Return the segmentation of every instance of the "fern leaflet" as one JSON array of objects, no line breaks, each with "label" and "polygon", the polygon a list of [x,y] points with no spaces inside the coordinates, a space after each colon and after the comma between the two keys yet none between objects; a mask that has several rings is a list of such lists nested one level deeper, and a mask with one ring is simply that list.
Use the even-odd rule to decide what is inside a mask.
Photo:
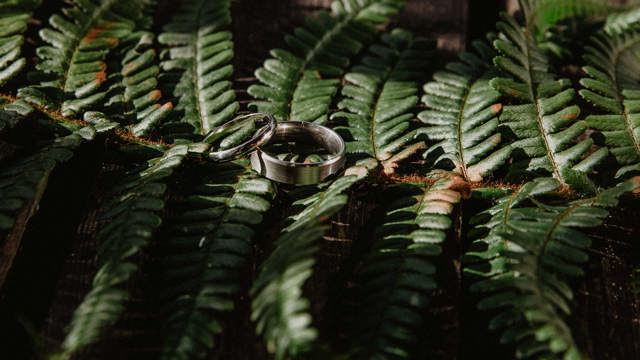
[{"label": "fern leaflet", "polygon": [[436,167],[457,172],[468,181],[480,181],[508,159],[512,148],[508,145],[500,147],[501,135],[498,131],[498,116],[502,109],[502,105],[499,101],[501,94],[489,86],[489,81],[497,74],[491,62],[495,53],[485,42],[477,41],[473,43],[476,52],[466,52],[460,55],[460,62],[451,63],[446,66],[447,70],[436,73],[433,81],[424,86],[425,95],[421,99],[428,109],[420,113],[418,117],[426,126],[419,129],[419,133],[425,134],[429,140],[438,141],[429,147],[424,156],[431,157],[437,156],[433,162]]},{"label": "fern leaflet", "polygon": [[138,269],[133,257],[144,249],[154,235],[154,230],[159,227],[162,221],[160,215],[164,207],[165,181],[182,162],[187,152],[187,146],[179,145],[168,150],[160,157],[149,160],[147,165],[133,171],[124,178],[121,182],[110,189],[110,197],[101,218],[105,223],[98,231],[97,237],[102,243],[97,256],[99,268],[93,279],[92,288],[75,311],[67,334],[62,346],[61,358],[68,358],[82,348],[95,342],[106,329],[116,321],[124,310],[129,293],[122,287]]},{"label": "fern leaflet", "polygon": [[555,80],[546,56],[541,52],[528,30],[521,28],[512,17],[503,14],[503,21],[497,23],[501,33],[499,38],[494,41],[494,46],[505,56],[497,56],[494,60],[497,65],[512,77],[508,78],[495,78],[490,82],[492,86],[518,104],[504,106],[499,121],[515,135],[516,139],[511,145],[514,149],[518,149],[524,153],[524,159],[517,162],[516,170],[537,171],[544,171],[551,174],[562,183],[583,191],[593,191],[593,185],[585,174],[607,155],[607,150],[603,148],[591,154],[587,154],[594,142],[590,138],[579,140],[587,128],[586,122],[581,120],[575,121],[580,111],[577,105],[570,105],[574,100],[575,92],[571,87],[570,81],[566,79]]},{"label": "fern leaflet", "polygon": [[534,198],[558,188],[560,184],[554,179],[540,178],[526,184],[517,192],[499,199],[496,205],[473,218],[476,233],[487,234],[473,242],[472,249],[465,257],[469,265],[465,270],[465,274],[479,278],[470,289],[487,296],[478,304],[478,308],[500,311],[488,324],[491,329],[503,331],[501,342],[516,344],[516,357],[521,358],[560,357],[570,359],[582,357],[564,320],[571,312],[572,290],[566,280],[583,274],[580,266],[588,259],[587,250],[591,243],[590,239],[577,229],[593,227],[599,225],[608,213],[606,209],[617,205],[618,197],[640,186],[638,179],[631,180],[614,188],[603,191],[592,198],[578,200],[565,204],[547,205]]},{"label": "fern leaflet", "polygon": [[272,58],[265,61],[264,65],[254,73],[261,83],[249,86],[248,91],[254,98],[262,100],[251,104],[260,111],[270,113],[280,120],[313,121],[323,123],[328,119],[329,106],[340,82],[339,78],[352,59],[373,37],[374,26],[382,24],[387,21],[389,16],[397,12],[402,4],[403,0],[365,0],[359,1],[337,0],[332,3],[334,17],[325,12],[320,12],[317,18],[307,18],[305,27],[296,28],[293,35],[289,35],[285,39],[290,50],[275,49],[270,52]]},{"label": "fern leaflet", "polygon": [[4,85],[8,81],[19,73],[26,66],[26,60],[22,55],[21,49],[24,42],[24,33],[28,27],[27,23],[31,16],[32,10],[39,6],[41,0],[26,0],[28,1],[10,2],[4,2],[0,7],[0,86]]},{"label": "fern leaflet", "polygon": [[165,296],[169,302],[164,346],[162,359],[182,359],[203,358],[213,346],[214,338],[222,329],[220,315],[233,309],[235,297],[239,294],[242,270],[252,250],[253,229],[262,222],[262,214],[269,208],[275,189],[269,180],[258,177],[247,168],[247,164],[216,165],[210,166],[199,166],[197,172],[211,174],[189,186],[185,194],[178,194],[176,203],[171,205],[176,214],[168,219],[164,232],[168,232],[170,236],[162,243],[165,290]]},{"label": "fern leaflet", "polygon": [[372,158],[381,163],[386,173],[393,173],[398,161],[424,146],[420,143],[408,146],[415,138],[416,132],[410,125],[415,116],[413,111],[418,102],[418,86],[415,80],[421,78],[423,69],[426,65],[428,52],[431,48],[431,43],[414,38],[411,34],[402,30],[396,29],[383,35],[381,42],[371,46],[361,62],[353,67],[344,77],[345,83],[341,91],[344,98],[338,104],[338,108],[342,110],[331,115],[332,120],[346,120],[347,126],[338,126],[334,129],[343,133],[353,140],[346,140],[347,152],[354,157],[363,156]]},{"label": "fern leaflet", "polygon": [[164,32],[159,37],[159,41],[167,48],[161,53],[162,61],[161,65],[163,72],[162,78],[166,91],[175,97],[176,111],[172,120],[164,129],[168,137],[198,138],[231,118],[239,108],[230,79],[233,72],[231,61],[233,57],[232,33],[226,30],[231,21],[229,0],[218,1],[198,0],[184,3],[178,12],[164,28]]},{"label": "fern leaflet", "polygon": [[590,115],[585,119],[591,127],[602,132],[609,150],[621,166],[615,176],[619,177],[640,171],[640,85],[638,84],[640,67],[637,62],[636,52],[640,49],[640,32],[631,32],[615,36],[602,33],[594,38],[584,57],[587,64],[582,70],[590,76],[579,80],[584,89],[580,90],[581,97],[594,104],[603,113]]},{"label": "fern leaflet", "polygon": [[429,293],[437,287],[434,275],[436,269],[432,261],[442,250],[440,245],[447,237],[446,233],[453,223],[450,217],[456,203],[461,200],[461,192],[468,185],[459,175],[451,173],[433,174],[435,179],[433,183],[419,184],[402,184],[402,195],[391,204],[382,225],[377,228],[377,236],[356,275],[357,284],[355,290],[357,298],[352,318],[349,319],[354,329],[352,336],[358,345],[352,357],[361,359],[410,358],[421,328],[423,315],[428,303]]},{"label": "fern leaflet", "polygon": [[91,0],[75,1],[75,5],[64,10],[65,17],[54,13],[48,21],[53,28],[45,28],[40,31],[41,40],[51,45],[41,46],[36,50],[40,62],[35,66],[39,71],[34,75],[39,85],[19,89],[19,95],[26,100],[50,109],[61,110],[63,116],[77,115],[95,106],[106,95],[102,85],[107,78],[105,58],[108,52],[135,29],[136,21],[142,19],[147,1],[107,0],[103,1]]}]

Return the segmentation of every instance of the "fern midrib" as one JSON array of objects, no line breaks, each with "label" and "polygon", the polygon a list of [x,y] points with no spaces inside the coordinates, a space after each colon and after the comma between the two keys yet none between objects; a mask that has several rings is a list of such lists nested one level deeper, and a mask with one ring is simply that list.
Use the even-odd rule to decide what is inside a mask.
[{"label": "fern midrib", "polygon": [[74,90],[69,88],[68,79],[70,70],[74,66],[76,58],[78,54],[81,41],[85,38],[88,31],[93,27],[96,22],[101,20],[103,15],[116,3],[120,0],[107,0],[102,2],[98,8],[94,12],[91,21],[87,22],[82,28],[82,32],[83,36],[78,38],[77,40],[73,41],[73,48],[74,48],[69,64],[66,68],[62,80],[64,81],[63,86],[63,90],[66,92]]},{"label": "fern midrib", "polygon": [[201,135],[205,135],[210,130],[206,120],[206,114],[203,114],[203,99],[201,98],[200,91],[203,85],[202,82],[202,78],[198,71],[199,66],[200,34],[199,28],[203,25],[202,22],[202,12],[206,0],[202,0],[199,4],[197,12],[196,23],[198,24],[198,28],[194,32],[192,36],[192,49],[193,53],[192,68],[192,77],[194,88],[194,94],[196,98],[194,105],[197,110],[200,123],[200,131]]},{"label": "fern midrib", "polygon": [[385,75],[382,79],[379,93],[377,95],[376,99],[371,116],[370,139],[374,158],[379,161],[385,160],[387,159],[380,159],[378,155],[379,151],[378,147],[376,144],[376,133],[377,122],[376,117],[384,88],[386,84],[395,72],[400,61],[401,61],[402,57],[406,50],[400,53],[393,66]]},{"label": "fern midrib", "polygon": [[[457,137],[456,145],[458,152],[460,163],[460,168],[462,175],[466,181],[470,181],[468,176],[466,162],[464,156],[464,149],[462,143],[462,121],[464,117],[464,111],[466,107],[468,98],[471,92],[471,86],[465,87],[464,92],[462,99],[462,105],[458,114],[457,119],[456,127]],[[475,83],[476,79],[472,79],[471,82]]]},{"label": "fern midrib", "polygon": [[617,73],[618,64],[621,54],[631,47],[640,42],[640,35],[633,38],[636,41],[631,41],[623,47],[617,48],[614,54],[612,65],[614,71],[612,71],[612,80],[615,85],[616,89],[615,97],[618,102],[623,110],[623,120],[625,124],[625,129],[629,136],[633,141],[637,156],[640,158],[640,138],[637,137],[634,132],[632,126],[630,115],[627,110],[627,108],[624,104],[624,97],[621,92],[623,92],[618,82]]},{"label": "fern midrib", "polygon": [[532,61],[529,48],[533,39],[527,28],[524,29],[525,41],[525,45],[524,49],[527,61],[526,66],[529,79],[527,83],[530,95],[535,105],[536,111],[536,123],[539,130],[542,135],[542,138],[545,146],[545,150],[552,167],[554,177],[564,183],[566,183],[558,168],[557,162],[553,153],[547,137],[548,135],[543,125],[542,112],[534,86],[533,81],[534,80],[533,71],[531,67]]}]

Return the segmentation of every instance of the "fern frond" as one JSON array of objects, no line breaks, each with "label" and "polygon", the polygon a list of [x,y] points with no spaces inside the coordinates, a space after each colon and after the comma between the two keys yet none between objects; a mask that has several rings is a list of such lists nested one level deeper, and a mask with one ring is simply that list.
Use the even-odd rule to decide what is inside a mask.
[{"label": "fern frond", "polygon": [[346,141],[347,153],[355,157],[371,157],[383,164],[386,173],[391,173],[394,169],[403,149],[417,150],[419,146],[406,146],[414,141],[416,132],[410,125],[415,116],[413,112],[418,102],[418,85],[417,80],[421,79],[428,57],[428,51],[432,49],[432,43],[414,38],[410,33],[400,29],[396,29],[383,35],[380,43],[373,44],[358,65],[352,67],[351,71],[344,76],[345,83],[341,91],[344,98],[338,104],[338,108],[342,110],[332,114],[331,119],[341,121],[346,120],[346,126],[336,126],[336,130],[348,136]]},{"label": "fern frond", "polygon": [[187,152],[187,146],[181,145],[169,149],[160,157],[149,160],[148,164],[130,173],[110,190],[110,195],[100,219],[104,222],[96,236],[102,242],[97,256],[98,270],[94,277],[91,289],[73,314],[72,320],[62,346],[61,358],[68,358],[77,351],[96,341],[104,331],[116,321],[124,310],[129,292],[123,287],[138,269],[134,257],[146,247],[154,235],[154,230],[159,227],[162,221],[160,216],[164,206],[165,182],[175,169],[180,166]]},{"label": "fern frond", "polygon": [[494,42],[494,47],[504,55],[494,58],[495,64],[509,74],[511,78],[495,78],[490,82],[493,87],[517,104],[504,106],[499,121],[515,135],[516,139],[511,145],[514,149],[518,149],[524,153],[524,160],[520,160],[517,166],[529,172],[547,172],[564,184],[572,186],[576,190],[593,191],[593,186],[586,175],[608,152],[604,148],[589,154],[593,142],[590,138],[579,140],[587,128],[587,122],[577,119],[581,110],[574,103],[575,92],[569,80],[565,79],[556,80],[546,56],[541,52],[529,31],[520,27],[512,17],[503,13],[503,20],[497,25],[502,34]]},{"label": "fern frond", "polygon": [[170,102],[159,104],[162,95],[158,87],[158,79],[159,67],[155,64],[154,35],[147,32],[136,32],[122,40],[121,51],[116,55],[117,61],[109,62],[108,66],[113,69],[107,79],[107,91],[104,106],[104,111],[112,115],[112,119],[130,128],[132,134],[139,136],[147,135],[154,127],[169,115],[173,107]]},{"label": "fern frond", "polygon": [[107,53],[136,28],[136,22],[143,17],[148,1],[107,0],[103,1],[93,0],[75,1],[75,5],[64,10],[64,16],[56,14],[52,15],[49,20],[51,27],[40,30],[41,39],[50,45],[40,46],[36,51],[39,61],[36,67],[38,71],[33,78],[40,84],[20,89],[18,94],[26,100],[47,108],[60,110],[63,116],[79,115],[85,110],[93,108],[106,95],[102,84],[107,80],[107,72],[105,60]]},{"label": "fern frond", "polygon": [[310,196],[293,202],[294,208],[303,208],[302,212],[294,210],[294,214],[287,219],[291,223],[282,230],[280,237],[275,241],[275,249],[260,267],[258,276],[251,288],[252,304],[252,312],[251,319],[256,322],[256,331],[265,338],[269,352],[274,353],[277,360],[293,357],[299,357],[313,349],[318,331],[312,327],[309,311],[309,301],[302,296],[302,287],[311,275],[319,245],[318,243],[327,228],[321,224],[339,211],[347,202],[348,198],[345,192],[355,184],[366,176],[366,171],[363,167],[360,171],[351,171],[329,184],[321,184],[321,189]]},{"label": "fern frond", "polygon": [[637,52],[640,48],[640,32],[635,31],[614,36],[602,33],[593,38],[592,46],[588,47],[584,58],[587,65],[582,69],[589,76],[579,80],[584,89],[580,90],[580,95],[586,100],[592,103],[600,110],[600,114],[589,115],[586,119],[589,126],[602,132],[610,152],[621,166],[617,171],[615,176],[620,177],[640,171],[640,85],[638,81],[640,77],[640,66],[637,61]]},{"label": "fern frond", "polygon": [[269,209],[275,190],[270,180],[256,176],[244,163],[207,166],[197,168],[198,173],[209,174],[177,195],[178,199],[171,207],[176,214],[168,219],[165,230],[169,235],[162,245],[164,270],[163,291],[169,302],[164,345],[162,359],[202,359],[214,345],[214,337],[222,331],[221,315],[233,310],[235,297],[239,294],[242,270],[251,252],[255,227],[262,222],[262,214]]},{"label": "fern frond", "polygon": [[[17,250],[19,246],[30,219],[38,210],[40,201],[46,189],[51,172],[60,164],[67,161],[73,156],[74,150],[84,142],[93,138],[96,132],[92,127],[84,127],[66,136],[55,139],[29,156],[10,160],[7,165],[4,158],[0,170],[0,246],[5,241],[10,241]],[[4,251],[0,255],[0,288],[4,284],[6,276],[11,268],[16,252]],[[0,110],[0,115],[10,111]]]},{"label": "fern frond", "polygon": [[465,52],[460,55],[460,61],[448,64],[445,71],[436,72],[434,80],[424,86],[424,95],[421,101],[429,108],[417,116],[426,126],[419,129],[419,134],[425,134],[433,143],[425,153],[425,157],[436,156],[434,164],[437,168],[456,171],[468,181],[480,181],[508,159],[511,152],[510,145],[500,146],[502,137],[498,130],[498,116],[502,109],[501,94],[490,86],[489,81],[497,74],[492,62],[495,52],[483,41],[473,41],[474,52]]},{"label": "fern frond", "polygon": [[24,42],[24,32],[26,31],[32,12],[39,4],[41,0],[26,0],[28,1],[10,2],[6,2],[0,5],[0,87],[23,70],[26,64],[26,60],[22,55],[22,46]]},{"label": "fern frond", "polygon": [[403,4],[403,0],[365,0],[359,1],[337,0],[332,3],[333,16],[321,11],[316,18],[307,18],[305,26],[296,28],[293,34],[284,38],[290,50],[275,49],[270,52],[271,57],[254,73],[262,84],[251,85],[248,89],[249,94],[259,100],[251,104],[260,111],[270,113],[280,120],[312,121],[322,123],[326,122],[330,104],[340,82],[339,78],[349,65],[353,57],[361,51],[365,45],[373,40],[374,26],[384,24],[391,15],[395,14]]},{"label": "fern frond", "polygon": [[549,357],[580,358],[581,354],[574,341],[569,327],[564,320],[571,312],[572,290],[567,280],[583,274],[581,266],[588,258],[587,250],[592,241],[579,230],[600,225],[608,213],[606,209],[617,205],[619,196],[640,187],[640,179],[634,179],[602,192],[591,198],[546,206],[534,197],[558,188],[559,184],[556,180],[542,178],[526,184],[519,191],[500,199],[494,207],[480,214],[471,221],[477,225],[476,233],[488,233],[483,237],[475,241],[466,259],[475,259],[465,271],[467,275],[480,277],[471,287],[472,291],[481,293],[484,297],[477,306],[481,309],[499,311],[491,321],[489,327],[503,332],[500,342],[516,344],[516,358],[544,358]]},{"label": "fern frond", "polygon": [[638,24],[640,23],[640,7],[636,6],[629,9],[625,11],[620,12],[611,14],[607,17],[606,22],[604,26],[604,30],[611,35],[615,35],[620,34],[628,30],[638,28]]},{"label": "fern frond", "polygon": [[437,287],[435,276],[436,268],[432,262],[442,251],[440,244],[446,240],[448,230],[452,224],[450,217],[455,205],[461,198],[461,191],[468,185],[459,175],[452,173],[438,174],[433,183],[419,184],[402,184],[402,195],[395,199],[387,211],[383,222],[377,229],[377,236],[356,274],[356,305],[349,320],[354,332],[350,337],[356,340],[357,347],[351,357],[361,359],[411,358],[413,346],[419,337],[424,313],[428,305],[430,292]]},{"label": "fern frond", "polygon": [[217,126],[232,118],[239,108],[231,82],[233,50],[232,34],[228,29],[231,22],[229,0],[215,1],[195,0],[184,3],[169,23],[163,27],[163,33],[159,35],[159,42],[167,48],[161,53],[162,80],[166,89],[165,93],[171,94],[175,97],[176,111],[175,117],[167,126],[171,137],[198,138]]},{"label": "fern frond", "polygon": [[525,15],[527,25],[536,30],[540,34],[557,23],[572,18],[603,18],[612,12],[623,8],[619,5],[613,5],[610,1],[604,0],[519,0],[520,6]]}]

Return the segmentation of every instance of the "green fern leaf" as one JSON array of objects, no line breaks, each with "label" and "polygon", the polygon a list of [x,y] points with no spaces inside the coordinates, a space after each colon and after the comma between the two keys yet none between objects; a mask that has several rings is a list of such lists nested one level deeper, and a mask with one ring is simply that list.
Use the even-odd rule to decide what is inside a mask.
[{"label": "green fern leaf", "polygon": [[123,39],[120,51],[116,51],[118,61],[108,62],[108,67],[114,70],[108,75],[107,84],[107,92],[105,97],[104,112],[112,114],[112,120],[116,120],[123,125],[128,125],[132,134],[136,136],[145,136],[164,119],[168,116],[173,107],[170,102],[159,104],[162,93],[157,89],[159,68],[155,63],[154,36],[147,32],[136,32]]},{"label": "green fern leaf", "polygon": [[640,32],[632,32],[615,36],[600,34],[594,38],[584,57],[587,66],[582,68],[589,77],[582,78],[580,82],[584,89],[580,90],[581,96],[601,110],[600,114],[589,115],[586,120],[591,127],[602,132],[609,150],[614,156],[621,167],[617,170],[616,177],[621,177],[636,172],[640,172],[640,109],[638,105],[640,98],[640,85],[638,84],[640,67],[637,62],[636,52],[640,49]]},{"label": "green fern leaf", "polygon": [[341,92],[344,97],[338,104],[338,108],[342,110],[331,115],[331,120],[346,121],[347,126],[338,126],[334,128],[352,140],[346,140],[347,152],[354,157],[370,157],[381,163],[387,173],[393,172],[397,162],[424,145],[422,144],[409,146],[414,140],[416,132],[410,125],[415,116],[413,112],[418,102],[418,85],[416,81],[421,78],[425,67],[428,53],[432,48],[432,43],[416,39],[409,33],[398,28],[388,33],[382,35],[380,43],[372,45],[359,64],[352,67],[351,71],[344,76],[344,84]]},{"label": "green fern leaf", "polygon": [[197,172],[209,174],[179,195],[175,204],[170,204],[177,214],[168,219],[165,231],[170,234],[162,245],[164,273],[164,292],[169,302],[164,347],[161,359],[187,359],[204,358],[214,343],[214,337],[222,331],[221,315],[233,310],[235,297],[239,294],[243,267],[251,253],[254,228],[262,222],[262,214],[269,209],[271,199],[275,194],[275,188],[269,180],[259,177],[249,170],[246,163],[198,167]]},{"label": "green fern leaf", "polygon": [[[516,358],[544,358],[549,357],[580,358],[581,354],[574,341],[570,329],[564,320],[571,312],[572,291],[566,280],[583,274],[581,266],[588,258],[587,250],[591,243],[590,239],[578,230],[598,226],[609,213],[606,209],[617,205],[619,196],[640,187],[640,179],[633,179],[614,188],[603,191],[592,198],[559,204],[547,205],[535,200],[535,196],[552,191],[560,185],[556,180],[542,178],[526,184],[518,191],[499,200],[497,205],[475,217],[472,222],[477,224],[476,233],[489,232],[473,243],[471,252],[466,255],[466,262],[471,264],[465,270],[465,274],[480,278],[471,287],[472,291],[482,293],[486,297],[477,305],[481,309],[499,311],[491,321],[489,327],[503,332],[500,342],[517,344]],[[535,206],[523,206],[528,202]]]},{"label": "green fern leaf", "polygon": [[608,34],[613,35],[620,34],[630,29],[637,28],[640,21],[640,7],[636,6],[621,12],[618,12],[611,14],[607,17],[604,29]]},{"label": "green fern leaf", "polygon": [[316,253],[319,249],[319,241],[327,228],[321,224],[340,210],[347,202],[348,198],[345,192],[355,184],[366,176],[366,171],[354,171],[354,174],[342,176],[323,189],[321,184],[321,190],[307,197],[293,203],[294,208],[303,208],[288,218],[290,224],[282,230],[281,235],[275,243],[275,249],[260,267],[259,274],[251,288],[252,304],[252,320],[256,322],[257,332],[265,338],[269,352],[274,353],[277,360],[293,357],[299,357],[313,349],[318,331],[312,327],[309,311],[309,301],[302,296],[302,287],[311,275]]},{"label": "green fern leaf", "polygon": [[434,275],[436,270],[432,260],[442,253],[441,245],[446,239],[446,234],[452,223],[450,217],[455,205],[461,198],[460,190],[467,184],[459,175],[451,173],[435,174],[435,182],[425,184],[402,184],[401,189],[403,194],[394,200],[386,214],[384,221],[377,229],[377,237],[356,274],[356,305],[349,320],[354,330],[351,337],[356,340],[357,347],[351,357],[361,359],[410,358],[423,322],[423,315],[428,305],[430,292],[437,287]]},{"label": "green fern leaf", "polygon": [[426,151],[425,156],[438,155],[434,162],[436,167],[454,171],[460,174],[468,181],[480,181],[508,159],[512,148],[508,145],[500,147],[501,135],[498,131],[498,115],[502,109],[502,105],[499,101],[502,95],[490,86],[489,81],[497,74],[491,62],[495,53],[484,41],[473,42],[476,52],[466,52],[460,55],[460,62],[451,63],[446,66],[447,70],[435,73],[433,81],[424,86],[425,94],[421,100],[429,108],[417,115],[426,126],[419,129],[419,133],[424,134],[432,141],[437,141]]},{"label": "green fern leaf", "polygon": [[162,61],[161,66],[163,71],[162,80],[166,89],[165,93],[171,94],[175,97],[176,115],[165,129],[169,137],[197,138],[232,118],[239,108],[231,82],[233,50],[232,35],[227,29],[231,22],[229,0],[217,1],[195,0],[185,2],[172,19],[164,28],[164,32],[159,37],[159,42],[167,48],[161,53]]},{"label": "green fern leaf", "polygon": [[32,12],[39,4],[40,0],[26,0],[28,1],[6,2],[0,5],[0,86],[6,84],[9,80],[17,75],[26,65],[26,60],[22,55],[22,46],[24,42],[24,33],[27,28],[27,24]]},{"label": "green fern leaf", "polygon": [[577,105],[572,105],[575,94],[568,79],[557,80],[551,69],[547,58],[540,50],[529,32],[518,25],[512,17],[503,14],[503,21],[499,22],[500,37],[494,41],[494,46],[505,56],[497,56],[493,62],[511,76],[510,78],[495,78],[490,82],[493,87],[514,101],[517,104],[504,106],[499,121],[515,135],[516,139],[511,145],[514,149],[518,149],[524,153],[524,160],[520,160],[516,166],[530,172],[547,172],[562,183],[582,191],[594,191],[593,185],[586,175],[608,152],[605,148],[588,155],[593,142],[590,138],[579,140],[587,128],[586,121],[577,120],[580,110]]},{"label": "green fern leaf", "polygon": [[264,65],[254,73],[262,84],[251,85],[248,89],[249,94],[262,101],[253,102],[252,106],[263,112],[271,113],[279,120],[313,121],[323,123],[327,121],[330,104],[340,82],[339,78],[355,56],[373,39],[374,26],[385,23],[390,16],[396,13],[402,5],[403,0],[365,0],[361,1],[337,0],[332,3],[333,16],[323,11],[315,18],[307,18],[305,27],[296,28],[293,35],[289,35],[285,39],[290,50],[275,49],[270,52],[272,58],[265,61]]},{"label": "green fern leaf", "polygon": [[105,58],[110,50],[117,46],[119,42],[134,30],[137,22],[143,17],[148,1],[107,0],[103,1],[91,0],[75,0],[75,5],[64,10],[65,17],[54,13],[48,21],[53,28],[45,28],[40,31],[41,40],[51,45],[40,46],[36,51],[40,62],[35,66],[39,71],[34,74],[34,80],[40,84],[20,89],[18,94],[26,100],[48,108],[61,111],[64,116],[79,115],[84,111],[95,107],[105,96],[103,84],[107,78]]},{"label": "green fern leaf", "polygon": [[162,220],[160,216],[164,206],[165,181],[182,162],[187,152],[187,146],[181,145],[169,149],[160,157],[149,160],[148,165],[132,172],[110,190],[110,197],[100,218],[104,223],[98,231],[97,237],[102,243],[97,256],[99,268],[93,279],[92,288],[75,311],[67,334],[62,345],[61,358],[68,358],[79,350],[95,342],[105,330],[116,321],[124,310],[129,295],[124,285],[138,269],[134,259],[148,244],[154,235],[154,230],[160,226]]}]

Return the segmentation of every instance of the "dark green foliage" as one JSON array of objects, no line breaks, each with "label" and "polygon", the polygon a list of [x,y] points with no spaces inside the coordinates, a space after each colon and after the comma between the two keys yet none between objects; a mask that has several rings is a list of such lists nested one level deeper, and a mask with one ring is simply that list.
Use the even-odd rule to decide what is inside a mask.
[{"label": "dark green foliage", "polygon": [[125,308],[129,292],[123,288],[127,282],[140,267],[136,264],[136,256],[147,246],[154,236],[154,230],[159,227],[162,221],[161,215],[164,207],[164,196],[166,189],[166,180],[182,162],[187,152],[187,146],[181,145],[169,149],[160,157],[149,160],[147,165],[131,171],[117,184],[110,189],[100,219],[102,224],[96,236],[102,243],[97,255],[98,270],[93,280],[92,287],[79,306],[74,312],[71,324],[62,346],[61,358],[68,358],[77,351],[96,341],[106,329],[116,321]]},{"label": "dark green foliage", "polygon": [[[45,190],[50,172],[59,164],[66,161],[72,157],[74,149],[86,140],[90,140],[96,134],[92,128],[88,127],[79,130],[67,136],[56,139],[41,148],[31,155],[26,157],[13,160],[8,164],[4,164],[0,169],[0,234],[7,232],[12,229],[19,214],[26,209],[22,221],[26,221],[36,210],[40,199]],[[0,118],[13,115],[7,115],[8,111],[3,109],[0,113]]]},{"label": "dark green foliage", "polygon": [[353,330],[352,337],[357,345],[351,357],[359,359],[385,359],[410,358],[422,328],[423,313],[428,306],[429,293],[437,287],[434,276],[436,269],[432,260],[442,253],[441,245],[446,239],[448,230],[452,224],[451,216],[455,204],[461,200],[460,190],[467,184],[456,173],[433,174],[433,183],[421,184],[402,184],[402,195],[394,200],[387,211],[383,223],[377,228],[377,236],[356,275],[356,304],[348,320]]},{"label": "dark green foliage", "polygon": [[492,63],[495,52],[485,42],[477,41],[472,44],[476,51],[461,53],[459,62],[447,64],[446,71],[437,72],[434,76],[434,80],[424,86],[425,95],[421,99],[428,109],[420,113],[418,117],[426,126],[421,128],[419,132],[426,135],[432,144],[424,156],[435,158],[433,162],[436,167],[457,172],[468,181],[480,181],[505,162],[511,154],[511,146],[501,144],[501,135],[498,131],[498,116],[502,110],[501,95],[489,85],[489,81],[498,74]]},{"label": "dark green foliage", "polygon": [[51,109],[60,110],[64,116],[72,116],[80,114],[85,110],[92,109],[106,95],[102,85],[107,79],[105,59],[109,51],[117,46],[121,40],[130,34],[144,15],[144,11],[147,1],[111,0],[100,1],[96,0],[78,0],[75,6],[65,9],[65,17],[54,13],[49,20],[50,28],[43,28],[40,32],[41,40],[50,45],[40,46],[37,50],[39,62],[36,66],[38,72],[33,76],[39,85],[20,89],[19,94],[26,100]]},{"label": "dark green foliage", "polygon": [[493,44],[503,55],[495,57],[495,63],[511,77],[507,78],[494,78],[490,84],[518,105],[504,105],[499,121],[514,134],[516,140],[510,145],[523,153],[515,164],[520,171],[546,173],[577,190],[591,192],[595,189],[586,175],[608,152],[604,148],[588,155],[593,142],[590,138],[580,139],[587,128],[587,122],[577,119],[581,110],[574,103],[575,92],[567,79],[558,79],[551,69],[548,59],[537,46],[531,33],[520,27],[512,17],[504,14],[503,19],[497,26],[501,32]]},{"label": "dark green foliage", "polygon": [[565,20],[571,19],[573,20],[580,19],[584,20],[598,18],[602,19],[610,13],[622,9],[622,6],[611,4],[611,2],[606,0],[519,0],[520,6],[525,15],[528,26],[536,30],[538,34],[542,34],[548,29],[554,25]]},{"label": "dark green foliage", "polygon": [[199,0],[184,3],[168,24],[164,26],[163,32],[159,37],[159,42],[167,48],[161,53],[162,61],[161,65],[163,73],[162,79],[166,93],[175,97],[176,110],[171,122],[165,128],[168,137],[196,138],[207,133],[213,128],[231,119],[239,109],[230,79],[233,72],[231,62],[233,55],[232,33],[226,30],[230,24],[230,0],[218,1]]},{"label": "dark green foliage", "polygon": [[535,199],[560,188],[560,182],[550,178],[539,178],[522,186],[518,191],[498,199],[497,204],[474,217],[471,222],[476,225],[475,234],[479,236],[466,256],[467,267],[464,273],[476,279],[470,290],[481,293],[484,298],[477,304],[480,309],[498,311],[497,315],[490,321],[489,328],[502,332],[501,342],[516,344],[516,358],[547,358],[552,357],[572,359],[582,358],[565,319],[571,312],[572,291],[568,281],[572,278],[583,274],[582,266],[588,259],[587,251],[592,241],[578,230],[598,226],[608,214],[607,208],[616,206],[621,195],[640,187],[640,181],[636,179],[630,180],[615,187],[601,192],[591,198],[575,200],[567,203],[544,203]]},{"label": "dark green foliage", "polygon": [[163,232],[169,234],[162,244],[164,277],[164,297],[171,301],[167,308],[164,347],[161,359],[203,359],[214,344],[214,336],[222,332],[221,315],[233,310],[235,298],[239,295],[242,271],[251,253],[255,227],[262,222],[262,214],[269,208],[275,189],[269,180],[259,177],[249,170],[246,163],[240,164],[208,165],[199,167],[197,177],[205,176],[194,185],[190,185],[179,193],[175,202],[170,205],[174,215],[168,218]]},{"label": "dark green foliage", "polygon": [[340,91],[345,98],[337,104],[341,110],[332,114],[330,119],[338,121],[346,121],[346,126],[339,126],[335,129],[349,135],[350,140],[346,140],[347,152],[356,157],[370,157],[382,163],[387,172],[392,172],[398,160],[405,157],[423,144],[412,145],[417,131],[411,127],[411,122],[415,117],[414,111],[418,101],[418,80],[423,77],[432,43],[415,38],[408,32],[398,29],[382,35],[380,43],[372,45],[359,64],[355,65],[344,77],[345,83]]},{"label": "dark green foliage", "polygon": [[265,338],[269,352],[275,353],[276,359],[295,358],[304,358],[304,354],[312,350],[318,331],[311,325],[312,320],[309,311],[309,301],[302,296],[302,286],[311,275],[315,260],[315,255],[319,248],[319,242],[326,229],[321,223],[339,211],[347,202],[348,198],[345,192],[366,175],[361,173],[358,175],[349,175],[340,177],[325,188],[318,191],[310,196],[293,202],[294,214],[288,218],[289,225],[284,228],[275,243],[275,247],[268,258],[261,266],[259,274],[251,289],[252,303],[252,320],[256,322],[256,331]]},{"label": "dark green foliage", "polygon": [[402,4],[402,0],[337,0],[332,3],[333,15],[321,11],[316,18],[307,18],[305,26],[296,28],[293,35],[288,35],[285,39],[289,50],[275,49],[270,52],[271,56],[255,74],[262,84],[249,87],[248,91],[254,98],[262,100],[254,102],[253,106],[260,111],[273,114],[278,120],[312,121],[322,123],[327,122],[330,103],[340,83],[339,78],[355,56],[374,38],[374,26],[385,23],[389,17],[397,12]]},{"label": "dark green foliage", "polygon": [[0,87],[19,73],[26,66],[26,60],[22,55],[22,48],[24,41],[23,35],[27,28],[27,23],[31,16],[31,11],[39,5],[40,0],[26,0],[22,1],[4,1],[0,6]]},{"label": "dark green foliage", "polygon": [[616,35],[609,35],[603,32],[594,37],[584,56],[587,66],[582,68],[588,76],[580,80],[581,85],[585,88],[579,91],[582,97],[593,104],[599,109],[599,113],[587,116],[586,120],[589,126],[602,132],[610,152],[616,159],[619,165],[615,177],[626,177],[640,172],[640,82],[640,64],[637,58],[637,52],[640,48],[640,32],[635,31]]},{"label": "dark green foliage", "polygon": [[161,92],[157,89],[159,68],[155,62],[154,38],[153,34],[146,32],[137,32],[130,35],[124,40],[117,58],[120,63],[109,64],[115,69],[108,76],[108,90],[106,94],[105,112],[116,116],[120,123],[124,125],[129,125],[131,133],[138,136],[146,135],[171,112],[173,107],[171,103],[160,104]]}]

